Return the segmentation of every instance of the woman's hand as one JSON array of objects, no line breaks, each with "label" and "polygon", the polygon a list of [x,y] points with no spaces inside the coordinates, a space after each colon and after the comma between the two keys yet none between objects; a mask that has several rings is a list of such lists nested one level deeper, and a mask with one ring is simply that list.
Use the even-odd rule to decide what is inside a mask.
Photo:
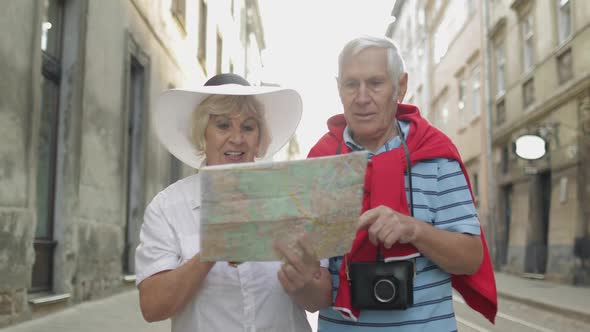
[{"label": "woman's hand", "polygon": [[321,277],[320,267],[320,263],[314,250],[308,235],[304,234],[296,239],[296,248],[291,248],[283,241],[276,241],[274,245],[276,251],[283,260],[283,264],[281,268],[278,272],[278,279],[285,290],[289,295],[294,295],[301,291],[312,281]]},{"label": "woman's hand", "polygon": [[313,248],[309,235],[304,234],[297,238],[294,248],[289,246],[283,241],[276,241],[274,244],[275,249],[284,262],[277,274],[279,280],[286,293],[290,295],[294,302],[307,311],[314,312],[331,304],[331,297],[332,285],[330,273],[326,268],[321,268],[319,260]]}]

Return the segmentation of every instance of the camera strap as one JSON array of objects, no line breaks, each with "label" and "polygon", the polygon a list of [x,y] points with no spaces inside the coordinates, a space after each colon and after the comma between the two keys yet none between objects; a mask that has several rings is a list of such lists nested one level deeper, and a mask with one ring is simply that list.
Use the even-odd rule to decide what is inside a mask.
[{"label": "camera strap", "polygon": [[[395,120],[395,124],[398,130],[398,134],[400,138],[402,147],[403,147],[406,159],[406,170],[408,178],[409,200],[409,211],[411,216],[414,217],[413,190],[412,178],[411,169],[411,165],[410,152],[408,147],[403,133],[400,126],[399,121]],[[348,260],[348,256],[346,253],[344,256],[344,261],[346,272],[347,280],[350,281],[349,266]],[[383,254],[381,249],[381,245],[377,245],[377,252],[376,261],[384,261]],[[339,155],[341,152],[341,148],[342,142],[337,146],[336,154]],[[414,270],[415,268],[415,259],[414,261]]]},{"label": "camera strap", "polygon": [[396,121],[402,145],[403,146],[406,158],[406,166],[408,178],[409,196],[409,208],[410,214],[413,218],[414,216],[413,192],[412,178],[411,169],[411,162],[409,149],[400,127],[399,122],[400,121]]}]

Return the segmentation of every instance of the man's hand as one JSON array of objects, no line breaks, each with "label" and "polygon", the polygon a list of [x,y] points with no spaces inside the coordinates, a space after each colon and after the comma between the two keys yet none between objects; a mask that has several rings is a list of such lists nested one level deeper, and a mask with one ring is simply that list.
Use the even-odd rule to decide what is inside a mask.
[{"label": "man's hand", "polygon": [[[274,246],[280,256],[283,257],[284,264],[278,272],[278,279],[285,290],[289,295],[294,295],[306,287],[314,278],[317,279],[321,275],[320,270],[320,264],[311,244],[311,241],[306,233],[297,239],[297,250],[291,250],[284,241],[279,241],[275,242]],[[298,250],[299,253],[293,252]]]},{"label": "man's hand", "polygon": [[388,207],[382,205],[375,208],[365,211],[359,218],[358,226],[357,230],[368,230],[368,236],[370,241],[376,246],[379,242],[383,243],[385,248],[390,249],[396,242],[405,243],[411,243],[416,239],[418,231],[418,223],[409,216],[400,213]]}]

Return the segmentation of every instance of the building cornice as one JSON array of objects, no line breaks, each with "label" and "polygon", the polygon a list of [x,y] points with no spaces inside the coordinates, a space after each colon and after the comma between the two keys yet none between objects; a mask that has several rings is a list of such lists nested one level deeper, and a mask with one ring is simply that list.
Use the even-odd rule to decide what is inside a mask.
[{"label": "building cornice", "polygon": [[581,94],[590,87],[590,73],[589,73],[579,79],[571,82],[554,91],[553,95],[548,98],[542,103],[534,104],[532,109],[526,113],[527,114],[505,126],[493,130],[493,144],[506,141],[513,133],[531,122],[537,121],[545,116],[550,112],[562,105],[568,100],[575,98]]}]

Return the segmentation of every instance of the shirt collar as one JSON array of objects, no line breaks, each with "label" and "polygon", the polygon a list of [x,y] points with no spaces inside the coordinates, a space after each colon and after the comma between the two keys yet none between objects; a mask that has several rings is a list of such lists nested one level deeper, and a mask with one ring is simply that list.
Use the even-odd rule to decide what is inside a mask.
[{"label": "shirt collar", "polygon": [[[401,145],[401,141],[399,136],[395,136],[381,147],[375,152],[369,150],[369,159],[378,154],[392,150],[397,148]],[[363,151],[367,149],[353,140],[349,126],[347,125],[343,133],[343,138],[346,145],[353,151]],[[404,138],[407,138],[410,128],[410,123],[406,121],[399,121],[400,127]]]}]

